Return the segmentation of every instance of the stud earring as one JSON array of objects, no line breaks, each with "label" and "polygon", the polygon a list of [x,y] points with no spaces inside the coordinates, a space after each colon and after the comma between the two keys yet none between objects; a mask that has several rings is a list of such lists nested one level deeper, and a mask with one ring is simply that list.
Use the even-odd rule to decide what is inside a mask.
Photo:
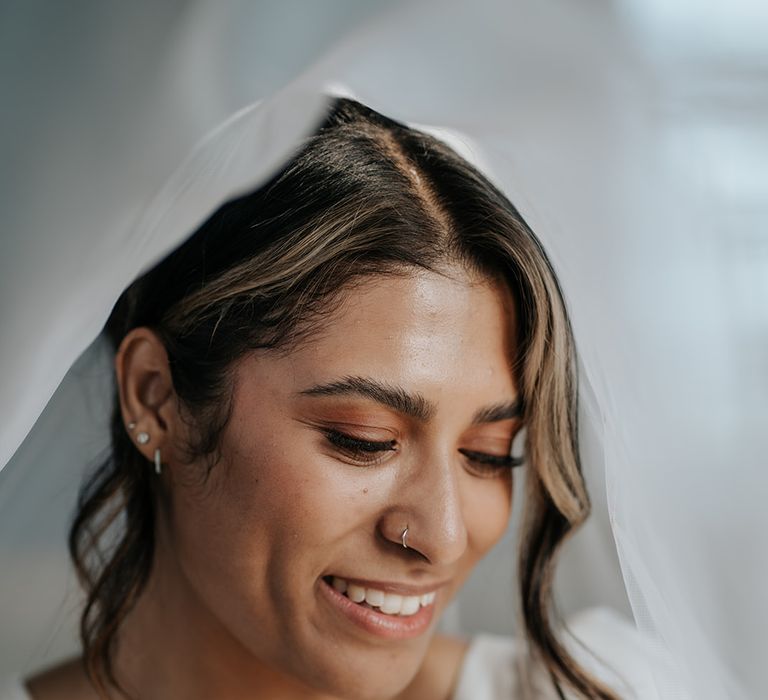
[{"label": "stud earring", "polygon": [[154,460],[155,470],[156,474],[160,475],[162,470],[161,457],[161,452],[160,448],[156,448],[154,452]]},{"label": "stud earring", "polygon": [[136,423],[134,422],[130,422],[127,424],[127,428],[129,431],[133,431],[136,427]]},{"label": "stud earring", "polygon": [[136,439],[138,443],[143,445],[148,443],[150,440],[150,436],[146,431],[142,431],[137,434]]}]

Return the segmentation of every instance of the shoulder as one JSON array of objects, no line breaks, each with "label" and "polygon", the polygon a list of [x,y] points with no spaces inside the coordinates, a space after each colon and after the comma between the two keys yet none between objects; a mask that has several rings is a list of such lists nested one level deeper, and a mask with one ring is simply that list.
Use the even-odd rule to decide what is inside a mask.
[{"label": "shoulder", "polygon": [[[19,695],[19,700],[98,700],[98,696],[89,681],[78,657],[63,662],[49,669],[30,677],[26,682],[26,689],[22,685],[20,690],[25,690],[26,694]],[[0,700],[6,700],[1,695]]]},{"label": "shoulder", "polygon": [[673,675],[669,661],[658,642],[637,629],[634,623],[608,608],[592,608],[569,619],[567,627],[568,634],[565,638],[566,645],[576,660],[590,673],[610,686],[623,698],[658,698],[659,686],[672,681]]},{"label": "shoulder", "polygon": [[[631,621],[606,608],[594,608],[568,619],[567,633],[562,635],[563,642],[578,663],[593,676],[613,689],[620,697],[628,700],[636,698],[648,699],[658,697],[656,681],[667,672],[651,640],[639,632]],[[466,653],[453,700],[499,700],[512,697],[534,697],[538,700],[549,700],[559,697],[553,687],[546,672],[529,654],[526,642],[512,637],[482,634],[473,637]]]}]

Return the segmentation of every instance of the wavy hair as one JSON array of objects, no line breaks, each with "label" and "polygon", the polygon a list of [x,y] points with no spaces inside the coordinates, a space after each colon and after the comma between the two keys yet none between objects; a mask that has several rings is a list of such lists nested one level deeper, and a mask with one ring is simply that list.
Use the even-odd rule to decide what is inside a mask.
[{"label": "wavy hair", "polygon": [[[561,291],[543,247],[513,205],[491,182],[441,141],[390,119],[354,101],[337,98],[321,126],[302,145],[291,161],[262,188],[224,204],[181,246],[135,282],[120,297],[106,326],[115,350],[128,331],[139,326],[150,326],[165,343],[177,398],[197,427],[198,440],[187,446],[190,457],[207,457],[209,470],[215,466],[220,435],[230,415],[230,369],[237,358],[256,348],[288,352],[314,331],[356,281],[374,275],[403,275],[416,268],[438,271],[456,263],[475,273],[507,282],[518,305],[517,361],[527,433],[525,514],[519,549],[519,603],[529,643],[562,698],[565,689],[586,700],[616,700],[616,696],[577,664],[554,634],[552,582],[556,556],[564,540],[589,514],[589,502],[581,472],[577,439],[577,389],[574,342]],[[108,697],[108,686],[119,688],[112,663],[121,625],[146,586],[153,562],[158,494],[147,463],[128,437],[115,395],[111,454],[83,485],[69,540],[71,557],[88,597],[80,621],[86,671],[99,692]]]}]

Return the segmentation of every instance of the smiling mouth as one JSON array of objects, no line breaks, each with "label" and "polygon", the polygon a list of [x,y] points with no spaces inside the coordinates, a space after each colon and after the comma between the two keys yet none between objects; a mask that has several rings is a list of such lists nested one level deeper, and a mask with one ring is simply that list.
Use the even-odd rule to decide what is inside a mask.
[{"label": "smiling mouth", "polygon": [[359,585],[334,576],[324,576],[324,581],[336,591],[361,607],[372,609],[382,614],[401,617],[406,617],[414,615],[419,612],[422,608],[430,606],[434,603],[436,592],[434,591],[419,595],[402,595]]}]

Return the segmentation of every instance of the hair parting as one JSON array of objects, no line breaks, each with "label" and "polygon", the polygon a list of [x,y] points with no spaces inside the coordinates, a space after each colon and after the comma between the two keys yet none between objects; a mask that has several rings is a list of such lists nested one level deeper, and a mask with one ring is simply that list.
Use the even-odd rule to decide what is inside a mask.
[{"label": "hair parting", "polygon": [[[288,352],[317,331],[359,281],[375,275],[406,275],[418,268],[448,274],[458,267],[482,279],[502,281],[510,287],[517,304],[517,360],[526,428],[526,512],[520,538],[520,601],[525,630],[533,652],[563,698],[563,689],[585,700],[617,700],[617,696],[581,668],[558,640],[553,628],[552,579],[559,548],[588,515],[590,507],[579,460],[577,433],[577,390],[574,343],[561,289],[541,244],[509,200],[480,173],[439,140],[409,128],[351,100],[337,98],[324,122],[287,165],[259,190],[225,203],[181,246],[137,280],[120,296],[106,327],[115,350],[130,329],[147,325],[159,335],[166,349],[178,402],[199,437],[186,448],[190,460],[206,456],[209,470],[217,464],[219,439],[231,412],[232,367],[239,358],[252,351]],[[70,533],[70,552],[88,599],[82,616],[81,635],[87,672],[104,698],[120,687],[112,665],[121,625],[148,583],[155,554],[155,522],[162,503],[158,483],[126,433],[116,396],[112,419],[112,453],[84,485]]]}]

